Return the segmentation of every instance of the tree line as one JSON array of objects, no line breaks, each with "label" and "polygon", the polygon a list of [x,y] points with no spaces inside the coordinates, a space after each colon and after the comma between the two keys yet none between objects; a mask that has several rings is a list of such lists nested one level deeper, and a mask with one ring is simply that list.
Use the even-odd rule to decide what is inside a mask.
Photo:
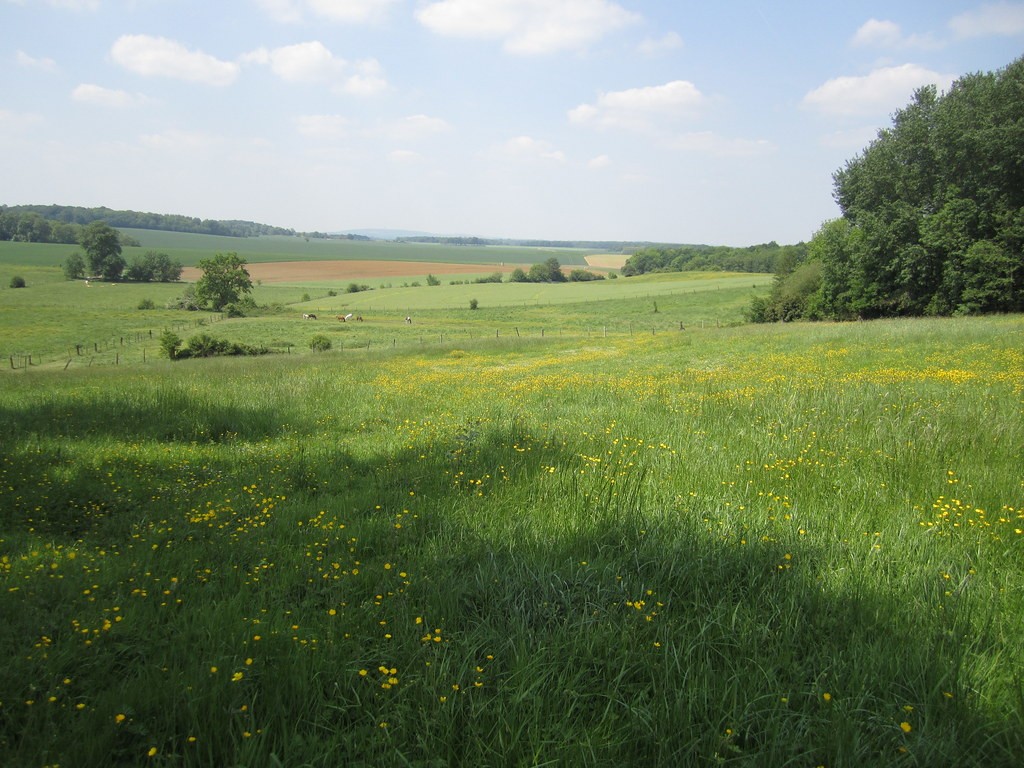
[{"label": "tree line", "polygon": [[30,205],[8,206],[0,206],[0,240],[14,240],[28,242],[77,243],[81,227],[96,221],[103,221],[115,228],[131,228],[238,237],[254,237],[264,235],[295,236],[294,230],[241,220],[214,220],[171,214],[161,214],[122,210],[114,210],[104,207],[89,208],[74,206],[44,205]]},{"label": "tree line", "polygon": [[171,282],[179,280],[183,270],[183,265],[166,254],[154,251],[133,255],[129,262],[122,255],[123,238],[120,232],[102,221],[96,221],[79,229],[78,241],[86,255],[76,252],[68,256],[62,264],[63,275],[70,280],[94,277],[112,281],[123,279],[139,282]]},{"label": "tree line", "polygon": [[1024,61],[1022,57],[1000,71],[962,76],[941,96],[932,85],[923,87],[864,150],[833,175],[834,195],[843,216],[824,224],[813,237],[803,262],[782,264],[770,296],[753,301],[748,313],[750,320],[841,319],[1024,311]]},{"label": "tree line", "polygon": [[768,243],[744,247],[689,245],[675,247],[654,246],[641,249],[628,258],[621,271],[622,275],[626,277],[655,272],[708,271],[720,271],[766,273],[776,272],[784,263],[800,262],[806,258],[807,243],[782,246],[773,241]]}]

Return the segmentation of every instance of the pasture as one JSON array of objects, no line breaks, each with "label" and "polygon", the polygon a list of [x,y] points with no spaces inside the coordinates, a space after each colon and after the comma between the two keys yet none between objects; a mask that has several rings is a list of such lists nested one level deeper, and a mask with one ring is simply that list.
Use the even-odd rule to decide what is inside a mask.
[{"label": "pasture", "polygon": [[[209,332],[248,340],[321,331],[337,341],[333,352],[225,359],[38,366],[0,373],[0,654],[0,763],[12,766],[189,766],[770,765],[1017,766],[1024,751],[1024,470],[1024,318],[1017,316],[813,325],[743,326],[736,323],[749,283],[690,293],[637,294],[594,300],[481,303],[480,310],[423,307],[408,328],[399,313],[360,324],[300,320],[304,304],[288,305],[287,315],[221,320]],[[84,322],[131,309],[119,302],[126,285],[105,289]],[[406,299],[467,286],[404,288]],[[30,289],[3,290],[2,305],[27,300]],[[621,279],[600,286],[635,292],[643,284]]]}]

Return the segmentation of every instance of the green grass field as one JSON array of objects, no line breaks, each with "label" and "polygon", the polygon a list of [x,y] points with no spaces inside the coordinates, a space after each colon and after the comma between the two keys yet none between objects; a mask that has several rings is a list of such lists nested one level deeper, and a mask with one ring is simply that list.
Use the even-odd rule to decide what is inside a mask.
[{"label": "green grass field", "polygon": [[[296,352],[249,359],[163,360],[38,365],[0,372],[0,654],[0,764],[7,766],[478,766],[483,765],[1018,766],[1024,742],[1024,327],[1024,316],[761,326],[735,324],[751,285],[690,292],[650,295],[567,303],[545,302],[417,311],[412,327],[390,315],[356,324],[267,316],[217,322],[202,329],[223,337],[291,339]],[[71,324],[150,315],[122,305],[122,284],[87,306],[69,294],[62,312]],[[65,289],[42,272],[23,290],[2,289],[3,325],[16,321],[5,308],[39,288]],[[314,355],[301,342],[314,332],[330,334],[336,349]],[[620,324],[606,332],[596,324],[615,315]],[[447,288],[400,289],[413,296]]]},{"label": "green grass field", "polygon": [[[260,284],[252,292],[258,305],[273,308],[251,317],[223,321],[219,315],[168,310],[163,307],[183,292],[185,284],[145,284],[66,281],[57,267],[36,266],[53,247],[35,246],[44,256],[25,255],[20,248],[7,250],[8,261],[0,264],[0,362],[6,368],[23,364],[59,366],[109,364],[150,360],[157,351],[157,339],[167,327],[186,339],[197,332],[255,345],[306,351],[313,334],[327,334],[338,348],[406,347],[472,338],[569,333],[579,335],[621,335],[677,331],[682,327],[727,325],[739,322],[750,297],[767,289],[771,278],[766,275],[714,273],[679,273],[583,283],[545,284],[450,284],[452,280],[465,281],[466,275],[451,275],[438,286],[425,286],[425,275],[419,278],[355,281],[374,285],[374,290],[347,294],[345,280]],[[336,316],[351,313],[365,317],[363,323],[337,323]],[[11,276],[24,276],[28,288],[9,289]],[[142,300],[151,300],[157,309],[138,310]],[[309,311],[321,318],[314,323],[301,320]],[[478,310],[470,311],[470,299],[478,300]],[[405,317],[412,316],[415,323],[406,326]]]}]

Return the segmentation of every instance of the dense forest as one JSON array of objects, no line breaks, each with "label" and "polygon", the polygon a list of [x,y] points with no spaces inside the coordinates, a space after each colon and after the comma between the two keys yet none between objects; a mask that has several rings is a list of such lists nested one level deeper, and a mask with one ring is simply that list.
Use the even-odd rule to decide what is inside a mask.
[{"label": "dense forest", "polygon": [[0,240],[14,240],[28,242],[77,243],[83,226],[95,221],[103,221],[115,228],[131,228],[238,237],[251,237],[263,235],[277,235],[294,236],[296,231],[248,221],[232,220],[213,220],[170,214],[160,214],[111,209],[104,207],[92,208],[52,205],[26,205],[10,206],[2,205],[0,209]]},{"label": "dense forest", "polygon": [[805,262],[783,264],[770,297],[753,301],[749,314],[751,320],[841,319],[1024,311],[1024,58],[997,72],[970,74],[959,79],[941,96],[931,86],[918,89],[910,103],[894,115],[892,127],[881,130],[874,142],[834,174],[834,195],[843,217],[824,224],[811,241]]},{"label": "dense forest", "polygon": [[724,246],[652,246],[639,250],[627,260],[621,271],[626,277],[653,272],[700,271],[725,271],[771,273],[784,269],[786,264],[800,263],[806,259],[807,245],[803,243],[781,246],[773,242],[741,248]]}]

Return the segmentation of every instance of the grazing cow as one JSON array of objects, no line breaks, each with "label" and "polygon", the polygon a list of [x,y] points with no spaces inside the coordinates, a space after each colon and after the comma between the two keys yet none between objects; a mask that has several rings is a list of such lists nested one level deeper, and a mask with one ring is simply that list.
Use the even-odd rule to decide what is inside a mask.
[{"label": "grazing cow", "polygon": [[337,320],[343,323],[346,322],[345,317],[342,315],[338,315],[337,318]]},{"label": "grazing cow", "polygon": [[363,321],[363,317],[360,315],[359,315],[355,317],[356,321],[361,322]]},{"label": "grazing cow", "polygon": [[410,316],[407,316],[405,320],[406,324],[412,324],[412,320]]},{"label": "grazing cow", "polygon": [[309,313],[304,313],[303,315],[303,319],[306,320],[316,320],[317,316],[315,314]]},{"label": "grazing cow", "polygon": [[345,321],[351,321],[353,317],[353,313],[349,313],[344,316]]}]

